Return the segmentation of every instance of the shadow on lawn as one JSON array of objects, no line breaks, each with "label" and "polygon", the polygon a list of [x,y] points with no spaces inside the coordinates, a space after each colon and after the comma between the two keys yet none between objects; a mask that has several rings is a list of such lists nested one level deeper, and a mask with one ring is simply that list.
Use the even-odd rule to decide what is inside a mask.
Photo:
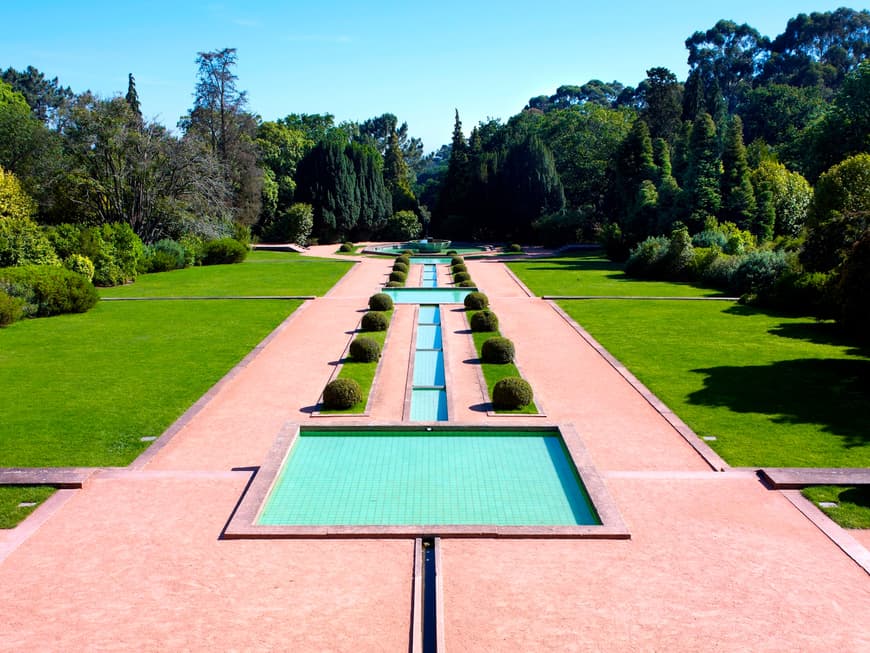
[{"label": "shadow on lawn", "polygon": [[870,360],[814,359],[801,359],[776,362],[770,365],[737,367],[727,366],[692,370],[706,376],[703,389],[690,394],[688,400],[692,405],[723,406],[736,412],[767,414],[777,423],[795,424],[802,423],[822,425],[824,430],[843,438],[845,447],[858,447],[870,444]]}]

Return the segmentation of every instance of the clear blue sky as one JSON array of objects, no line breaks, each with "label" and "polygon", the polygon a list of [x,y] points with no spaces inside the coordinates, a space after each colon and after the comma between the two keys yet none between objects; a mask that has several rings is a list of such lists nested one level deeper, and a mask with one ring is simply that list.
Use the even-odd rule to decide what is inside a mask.
[{"label": "clear blue sky", "polygon": [[411,134],[423,138],[427,152],[449,141],[456,107],[466,129],[489,116],[506,119],[521,110],[531,96],[553,93],[561,84],[581,84],[593,78],[636,86],[650,66],[667,66],[682,80],[687,74],[685,39],[695,31],[705,31],[722,18],[747,23],[772,38],[782,32],[788,19],[798,14],[835,9],[844,3],[796,0],[733,0],[727,3],[680,0],[669,2],[614,0],[606,2],[504,0],[500,2],[352,2],[347,0],[228,2],[47,0],[39,2],[15,2],[3,7],[4,36],[0,42],[0,68],[34,66],[77,92],[89,89],[105,97],[126,92],[127,73],[134,73],[144,114],[172,127],[191,106],[197,51],[237,48],[239,87],[248,91],[250,110],[268,121],[293,113],[332,113],[339,120],[361,120],[390,111],[409,124]]}]

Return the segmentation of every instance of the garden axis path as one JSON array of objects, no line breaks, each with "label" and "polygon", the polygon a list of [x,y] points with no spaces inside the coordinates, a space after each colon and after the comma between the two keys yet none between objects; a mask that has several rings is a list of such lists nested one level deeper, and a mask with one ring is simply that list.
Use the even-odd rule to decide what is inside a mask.
[{"label": "garden axis path", "polygon": [[[870,583],[868,575],[777,492],[765,490],[754,474],[743,470],[714,471],[653,407],[546,302],[528,295],[500,262],[469,262],[470,275],[489,296],[504,333],[516,343],[519,368],[530,381],[546,417],[494,417],[482,410],[462,313],[447,311],[445,332],[454,420],[487,423],[573,423],[632,531],[630,541],[444,539],[441,544],[445,644],[448,651],[870,651]],[[98,471],[82,490],[63,490],[27,522],[26,534],[5,536],[6,556],[0,563],[0,650],[211,650],[406,651],[411,627],[413,541],[407,540],[221,540],[220,534],[250,478],[284,423],[348,423],[348,418],[312,417],[311,411],[372,294],[390,271],[385,260],[364,259],[326,296],[306,303],[280,326],[258,353],[230,375],[177,431],[127,469]],[[413,309],[398,308],[368,414],[350,422],[380,423],[401,421]]]}]

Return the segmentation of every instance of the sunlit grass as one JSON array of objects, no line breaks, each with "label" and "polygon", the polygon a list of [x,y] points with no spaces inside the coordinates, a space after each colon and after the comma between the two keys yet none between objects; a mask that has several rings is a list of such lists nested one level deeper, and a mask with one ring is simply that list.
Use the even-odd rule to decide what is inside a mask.
[{"label": "sunlit grass", "polygon": [[803,494],[817,505],[821,502],[838,503],[836,507],[818,507],[843,528],[865,529],[870,528],[870,486],[845,487],[841,486],[816,486],[803,489]]},{"label": "sunlit grass", "polygon": [[[41,486],[0,486],[0,529],[14,528],[39,506],[56,491],[53,487]],[[33,506],[20,507],[20,503],[33,503]]]}]

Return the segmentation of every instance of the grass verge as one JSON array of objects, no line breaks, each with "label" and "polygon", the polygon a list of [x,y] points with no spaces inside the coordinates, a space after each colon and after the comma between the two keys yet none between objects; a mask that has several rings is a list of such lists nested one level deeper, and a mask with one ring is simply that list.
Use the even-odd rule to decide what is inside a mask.
[{"label": "grass verge", "polygon": [[290,252],[252,251],[243,264],[194,267],[166,272],[142,275],[132,284],[99,290],[102,297],[177,297],[272,296],[323,295],[349,270],[353,263],[339,260],[313,258]]},{"label": "grass verge", "polygon": [[101,302],[88,313],[22,321],[0,331],[0,461],[0,466],[94,466],[127,465],[149,445],[140,438],[159,435],[301,304],[296,301],[203,301],[189,302]]},{"label": "grass verge", "polygon": [[[55,492],[55,488],[47,486],[0,486],[0,529],[9,529],[15,527]],[[36,505],[21,507],[21,503],[32,503]]]},{"label": "grass verge", "polygon": [[[870,529],[870,486],[845,487],[841,486],[815,486],[806,488],[802,492],[805,497],[813,502],[834,521],[844,528],[861,529]],[[834,507],[823,507],[818,504],[822,502],[827,502],[839,504]]]},{"label": "grass verge", "polygon": [[[493,388],[498,381],[507,377],[521,377],[519,370],[513,363],[501,364],[496,364],[484,363],[481,361],[480,365],[487,387],[487,394],[491,401]],[[481,358],[481,347],[487,339],[501,335],[497,332],[473,332],[472,336],[479,361]],[[496,410],[497,413],[514,414],[536,414],[539,412],[533,400],[531,403],[526,406],[513,410]]]},{"label": "grass verge", "polygon": [[870,352],[840,338],[833,324],[776,315],[732,303],[714,302],[580,300],[559,302],[561,307],[590,333],[701,436],[716,437],[709,443],[730,465],[784,467],[864,467],[870,465]]},{"label": "grass verge", "polygon": [[[336,378],[348,378],[357,381],[362,391],[363,399],[352,407],[345,410],[321,410],[322,414],[360,414],[364,412],[367,405],[374,379],[380,360],[369,362],[361,362],[355,361],[349,357],[345,357],[340,361],[342,366]],[[378,342],[383,353],[387,331],[373,332],[365,332],[359,331],[354,334],[354,339],[358,336],[366,336]],[[391,323],[393,311],[387,311]]]},{"label": "grass verge", "polygon": [[622,264],[610,262],[600,251],[592,251],[558,257],[507,263],[510,268],[532,292],[539,296],[596,296],[689,297],[722,296],[721,292],[686,283],[648,281],[633,279],[625,275]]}]

